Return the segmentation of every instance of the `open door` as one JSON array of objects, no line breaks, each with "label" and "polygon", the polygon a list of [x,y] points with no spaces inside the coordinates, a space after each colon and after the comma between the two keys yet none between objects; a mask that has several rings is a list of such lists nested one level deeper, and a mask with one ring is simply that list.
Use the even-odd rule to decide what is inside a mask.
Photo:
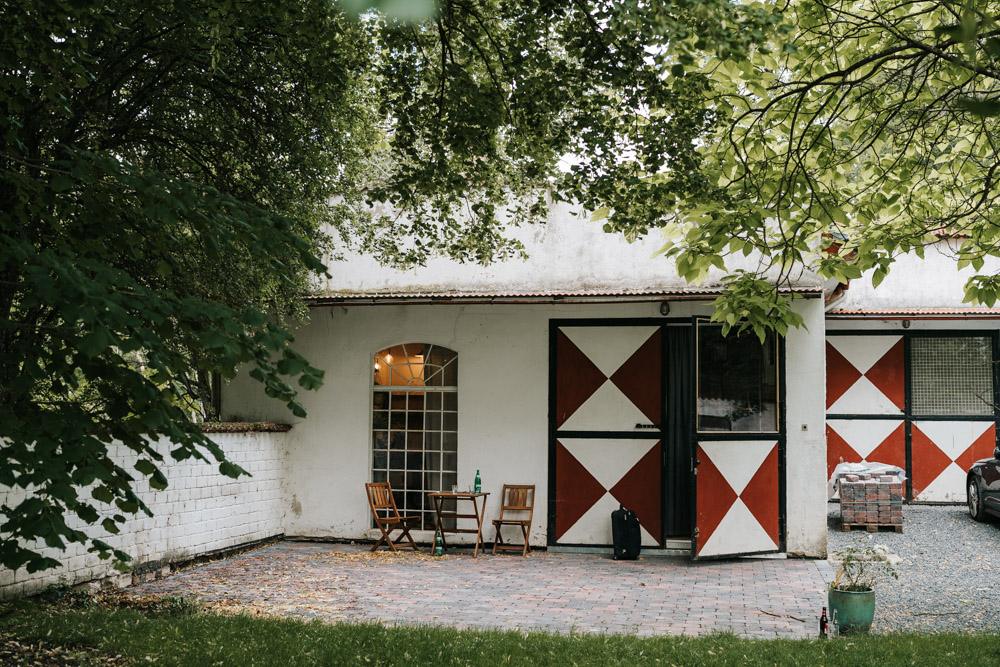
[{"label": "open door", "polygon": [[719,557],[780,551],[779,444],[777,440],[743,441],[698,441],[696,448],[695,486],[696,492],[694,537],[692,541],[693,557],[698,558]]},{"label": "open door", "polygon": [[777,552],[783,549],[782,529],[783,503],[783,446],[778,382],[780,350],[777,339],[769,336],[762,345],[755,336],[722,336],[719,325],[698,318],[695,322],[696,342],[695,368],[696,392],[693,475],[695,497],[693,519],[692,558],[699,559]]}]

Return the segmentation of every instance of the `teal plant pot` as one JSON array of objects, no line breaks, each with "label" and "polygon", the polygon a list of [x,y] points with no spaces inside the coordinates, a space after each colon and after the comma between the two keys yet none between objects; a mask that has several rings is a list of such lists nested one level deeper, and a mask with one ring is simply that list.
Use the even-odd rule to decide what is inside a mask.
[{"label": "teal plant pot", "polygon": [[828,595],[828,600],[831,621],[836,625],[839,634],[844,635],[866,633],[870,631],[874,616],[875,604],[875,594],[873,590],[861,592],[846,591],[831,589]]}]

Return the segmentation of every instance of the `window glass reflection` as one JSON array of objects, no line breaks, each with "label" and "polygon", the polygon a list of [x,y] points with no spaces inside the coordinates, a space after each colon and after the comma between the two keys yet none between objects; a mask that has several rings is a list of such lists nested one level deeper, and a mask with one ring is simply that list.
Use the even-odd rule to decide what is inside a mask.
[{"label": "window glass reflection", "polygon": [[770,332],[762,345],[752,331],[738,335],[733,330],[728,337],[723,337],[721,325],[698,324],[697,387],[697,431],[702,432],[774,432],[778,430],[778,387],[777,338]]}]

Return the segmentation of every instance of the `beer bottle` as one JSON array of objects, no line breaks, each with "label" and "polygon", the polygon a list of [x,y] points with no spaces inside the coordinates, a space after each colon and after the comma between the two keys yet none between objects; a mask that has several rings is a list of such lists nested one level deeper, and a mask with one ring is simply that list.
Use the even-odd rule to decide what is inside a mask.
[{"label": "beer bottle", "polygon": [[481,481],[480,472],[477,468],[477,470],[474,482],[474,493],[481,493]]},{"label": "beer bottle", "polygon": [[819,638],[827,638],[827,629],[828,623],[827,612],[827,608],[824,606],[822,609],[822,613],[820,617],[819,624]]},{"label": "beer bottle", "polygon": [[435,535],[434,547],[433,552],[433,556],[443,556],[443,545],[442,538],[440,532],[436,532]]}]

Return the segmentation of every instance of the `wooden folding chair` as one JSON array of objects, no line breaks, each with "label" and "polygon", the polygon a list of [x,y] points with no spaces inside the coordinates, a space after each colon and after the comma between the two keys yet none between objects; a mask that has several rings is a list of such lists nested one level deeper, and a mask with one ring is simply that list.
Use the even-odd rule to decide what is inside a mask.
[{"label": "wooden folding chair", "polygon": [[[501,508],[499,518],[492,521],[495,529],[495,536],[493,550],[494,555],[498,549],[505,551],[522,551],[522,556],[526,556],[529,550],[529,537],[533,513],[533,506],[535,490],[535,485],[512,485],[504,484],[501,496]],[[523,546],[504,542],[501,529],[505,526],[520,526],[523,538]]]},{"label": "wooden folding chair", "polygon": [[[397,547],[405,538],[414,550],[420,551],[409,532],[412,527],[420,520],[420,516],[401,516],[398,511],[389,482],[365,484],[370,507],[376,523],[382,534],[370,551],[375,552],[382,544],[387,545],[393,552],[397,551]],[[396,530],[402,531],[397,540],[392,540],[391,533]]]}]

